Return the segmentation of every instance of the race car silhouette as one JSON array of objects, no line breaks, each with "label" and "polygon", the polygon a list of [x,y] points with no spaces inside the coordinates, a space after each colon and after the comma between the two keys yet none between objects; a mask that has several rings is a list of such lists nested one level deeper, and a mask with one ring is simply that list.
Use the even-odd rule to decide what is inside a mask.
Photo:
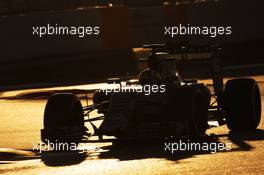
[{"label": "race car silhouette", "polygon": [[[71,142],[78,143],[89,140],[90,136],[98,136],[98,142],[105,141],[104,136],[114,136],[118,140],[141,139],[145,140],[150,139],[154,139],[177,138],[185,136],[199,138],[204,136],[207,129],[209,128],[208,121],[217,121],[219,125],[227,124],[228,128],[233,131],[243,131],[256,129],[260,121],[261,115],[261,97],[258,85],[254,79],[248,78],[241,78],[228,80],[224,87],[222,67],[218,60],[221,50],[220,46],[186,47],[173,48],[162,44],[154,44],[150,45],[145,45],[144,48],[152,49],[151,55],[146,59],[140,61],[147,61],[148,68],[141,72],[137,80],[132,82],[126,79],[109,79],[108,83],[120,85],[110,91],[97,90],[94,94],[93,99],[93,104],[83,107],[76,95],[67,93],[61,93],[52,95],[47,102],[44,115],[44,127],[41,131],[41,138],[43,142],[49,141],[54,142]],[[179,62],[189,61],[193,61],[194,58],[198,60],[205,60],[210,63],[212,74],[213,86],[211,88],[194,80],[185,80],[181,72],[177,66]],[[83,123],[90,122],[95,132],[89,132]],[[92,118],[88,114],[95,109],[100,116]],[[98,128],[92,123],[97,120],[103,120],[101,124]],[[151,90],[150,93],[143,93],[147,90]]]}]

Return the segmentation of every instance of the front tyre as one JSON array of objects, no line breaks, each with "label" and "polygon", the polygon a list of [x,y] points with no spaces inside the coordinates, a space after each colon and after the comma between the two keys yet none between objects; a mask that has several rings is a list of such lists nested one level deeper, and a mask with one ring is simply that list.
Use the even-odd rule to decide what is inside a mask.
[{"label": "front tyre", "polygon": [[44,129],[41,130],[41,138],[44,143],[48,141],[52,143],[58,142],[67,143],[77,143],[81,142],[84,135],[87,134],[87,129],[84,125],[84,119],[82,107],[80,100],[73,94],[65,93],[53,94],[50,98],[49,98],[45,108],[44,117]]}]

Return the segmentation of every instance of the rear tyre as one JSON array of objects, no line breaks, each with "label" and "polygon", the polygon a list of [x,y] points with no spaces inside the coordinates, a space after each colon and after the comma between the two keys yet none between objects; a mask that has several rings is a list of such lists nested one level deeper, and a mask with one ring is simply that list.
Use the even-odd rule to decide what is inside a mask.
[{"label": "rear tyre", "polygon": [[77,143],[81,142],[82,138],[86,133],[87,129],[84,125],[84,119],[81,102],[75,95],[67,93],[61,93],[53,95],[49,98],[45,108],[44,117],[44,129],[41,130],[41,137],[43,142],[58,143],[62,142],[63,143]]},{"label": "rear tyre", "polygon": [[227,125],[230,130],[237,131],[243,131],[252,130],[256,129],[259,124],[261,117],[261,97],[258,85],[254,79],[245,78],[230,80],[226,83],[224,97],[225,102],[224,103],[226,114]]},{"label": "rear tyre", "polygon": [[210,92],[208,88],[203,85],[194,85],[196,86],[192,87],[191,103],[191,107],[192,113],[190,122],[191,136],[195,138],[200,138],[204,136],[206,131],[208,127],[207,120],[208,122],[208,109],[210,101]]}]

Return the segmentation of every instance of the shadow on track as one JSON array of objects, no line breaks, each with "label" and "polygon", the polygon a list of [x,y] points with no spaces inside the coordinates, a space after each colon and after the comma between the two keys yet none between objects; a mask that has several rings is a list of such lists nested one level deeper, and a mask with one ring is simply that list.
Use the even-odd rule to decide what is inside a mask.
[{"label": "shadow on track", "polygon": [[254,148],[245,141],[257,141],[264,140],[264,130],[256,129],[256,130],[245,132],[236,132],[230,131],[229,134],[217,135],[214,136],[219,137],[228,137],[228,138],[230,141],[238,146],[238,148],[235,148],[230,151],[249,151]]},{"label": "shadow on track", "polygon": [[[169,140],[171,141],[161,142],[143,142],[145,141],[137,142],[128,142],[120,143],[118,142],[113,144],[112,146],[104,147],[101,149],[106,149],[109,151],[104,152],[99,155],[99,158],[103,159],[112,158],[116,158],[122,161],[123,160],[133,160],[137,159],[156,158],[164,158],[169,160],[176,161],[182,159],[191,157],[197,155],[206,154],[210,154],[213,150],[211,149],[201,149],[176,150],[172,151],[172,149],[168,150],[168,143],[171,146],[176,143],[177,143],[179,147],[179,140]],[[204,139],[200,140],[192,140],[186,139],[180,141],[183,143],[193,143],[203,145],[216,145],[220,143],[215,137],[206,136]],[[218,148],[214,147],[214,152],[219,152],[220,150]],[[176,146],[173,147],[176,148]]]},{"label": "shadow on track", "polygon": [[80,153],[76,151],[61,152],[45,151],[47,152],[37,153],[32,151],[18,150],[10,150],[12,149],[4,151],[0,151],[0,164],[4,165],[5,164],[11,164],[15,163],[19,161],[30,160],[37,159],[41,159],[41,160],[45,165],[50,166],[66,166],[78,164],[85,160],[87,158],[87,154],[85,153]]},{"label": "shadow on track", "polygon": [[85,153],[80,153],[77,151],[59,152],[54,152],[50,151],[48,152],[43,152],[41,155],[41,160],[45,165],[50,166],[64,166],[75,165],[80,163],[86,159],[87,158],[87,154]]},{"label": "shadow on track", "polygon": [[[212,154],[212,148],[217,153],[233,152],[240,151],[252,151],[253,147],[245,141],[251,141],[264,140],[264,130],[259,129],[254,131],[248,132],[229,132],[228,134],[218,135],[213,135],[207,136],[201,140],[192,140],[186,139],[181,142],[188,143],[197,143],[210,145],[214,145],[214,147],[211,147],[211,149],[193,150],[180,150],[172,152],[165,149],[165,143],[179,143],[179,140],[172,140],[164,142],[144,141],[115,142],[111,145],[107,146],[104,146],[100,148],[101,151],[96,150],[92,152],[87,152],[81,153],[76,151],[60,152],[47,151],[40,154],[35,153],[34,155],[23,155],[15,153],[6,153],[0,152],[1,157],[0,164],[11,164],[14,162],[18,161],[36,159],[40,159],[46,166],[50,166],[54,167],[59,166],[67,166],[79,164],[85,160],[94,159],[119,159],[120,161],[135,160],[145,159],[152,158],[162,158],[173,161],[184,159],[196,156],[194,155]],[[219,139],[221,137],[225,137],[229,139],[234,144],[238,145],[238,148],[233,148],[229,151],[221,150],[215,147],[216,144],[220,144]]]},{"label": "shadow on track", "polygon": [[[209,150],[204,148],[199,150],[180,150],[173,152],[166,151],[165,148],[164,142],[154,143],[148,143],[144,142],[136,143],[115,143],[111,146],[104,147],[101,149],[105,149],[109,151],[100,153],[99,158],[104,159],[116,158],[120,160],[130,160],[152,158],[164,158],[170,160],[176,161],[178,160],[192,157],[196,155],[219,153],[239,151],[250,151],[254,148],[252,146],[246,143],[246,141],[264,140],[264,130],[258,130],[253,131],[249,132],[230,132],[229,134],[221,135],[213,135],[207,136],[203,139],[198,141],[194,140],[186,140],[182,142],[189,143],[198,143],[206,145],[210,145],[212,146]],[[233,148],[230,150],[223,150],[215,147],[215,145],[224,144],[218,141],[220,137],[226,137],[234,144],[238,145],[238,148]],[[176,143],[180,141],[175,140],[171,142]]]}]

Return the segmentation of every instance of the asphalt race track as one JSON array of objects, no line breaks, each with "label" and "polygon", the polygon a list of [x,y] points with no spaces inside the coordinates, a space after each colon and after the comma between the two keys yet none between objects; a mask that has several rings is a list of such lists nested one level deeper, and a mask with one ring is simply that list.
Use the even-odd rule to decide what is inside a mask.
[{"label": "asphalt race track", "polygon": [[[264,147],[264,118],[262,112],[262,120],[257,131],[246,133],[234,133],[230,132],[225,125],[220,127],[208,129],[207,136],[204,141],[207,143],[223,143],[230,146],[231,150],[222,150],[210,151],[204,150],[196,151],[192,150],[182,151],[170,151],[166,150],[165,144],[157,144],[153,143],[143,144],[131,144],[124,146],[113,146],[112,143],[89,143],[82,146],[84,153],[72,152],[66,152],[56,153],[48,152],[40,153],[36,151],[32,151],[34,145],[40,141],[40,136],[39,129],[42,128],[43,113],[46,102],[46,99],[18,99],[14,100],[0,99],[0,174],[39,174],[43,175],[50,174],[54,175],[61,174],[158,174],[253,174],[263,174],[264,170]],[[264,109],[264,101],[262,98],[262,109]],[[85,100],[81,101],[85,104]]]}]

